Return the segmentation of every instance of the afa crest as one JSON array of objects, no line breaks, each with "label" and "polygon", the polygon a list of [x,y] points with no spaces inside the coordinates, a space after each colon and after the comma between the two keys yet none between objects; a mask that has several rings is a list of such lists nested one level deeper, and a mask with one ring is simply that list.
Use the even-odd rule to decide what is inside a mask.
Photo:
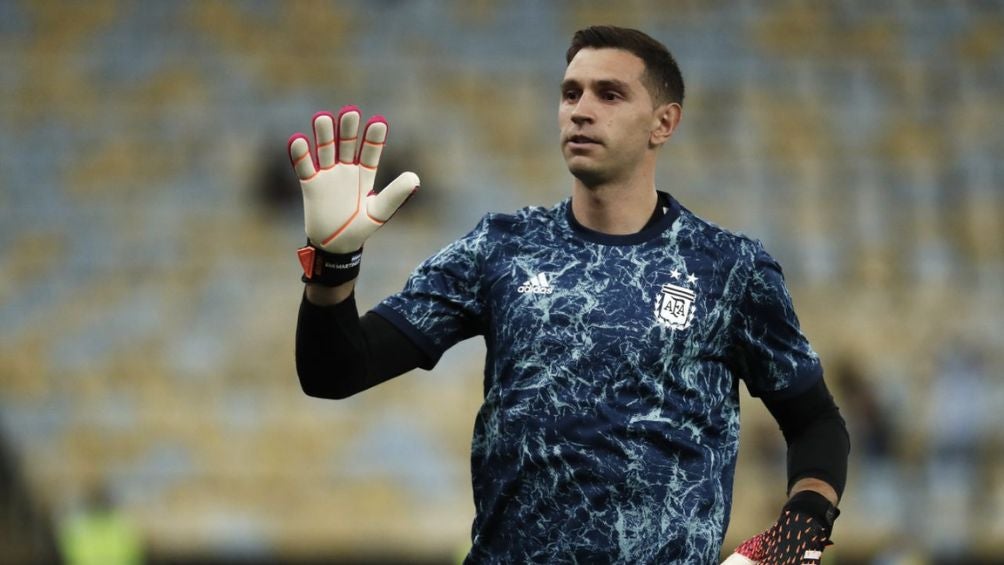
[{"label": "afa crest", "polygon": [[655,317],[658,323],[664,327],[675,330],[682,330],[689,327],[694,318],[695,312],[694,304],[696,296],[695,292],[686,288],[671,284],[666,284],[661,287],[661,292],[657,297],[655,303]]}]

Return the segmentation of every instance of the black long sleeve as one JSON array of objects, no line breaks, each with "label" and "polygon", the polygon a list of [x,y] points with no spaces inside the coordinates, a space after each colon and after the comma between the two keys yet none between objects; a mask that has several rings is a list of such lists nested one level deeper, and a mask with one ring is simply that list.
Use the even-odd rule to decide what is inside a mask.
[{"label": "black long sleeve", "polygon": [[370,312],[359,318],[353,294],[348,299],[334,306],[320,306],[312,304],[304,297],[301,302],[296,333],[296,367],[302,389],[309,396],[338,399],[348,397],[417,367],[430,367],[429,359],[406,336],[386,320]]},{"label": "black long sleeve", "polygon": [[845,422],[824,382],[821,378],[813,387],[798,395],[780,400],[764,400],[765,404],[780,426],[788,447],[787,463],[788,485],[789,490],[799,479],[811,477],[826,481],[841,496],[846,483],[847,467],[850,444]]}]

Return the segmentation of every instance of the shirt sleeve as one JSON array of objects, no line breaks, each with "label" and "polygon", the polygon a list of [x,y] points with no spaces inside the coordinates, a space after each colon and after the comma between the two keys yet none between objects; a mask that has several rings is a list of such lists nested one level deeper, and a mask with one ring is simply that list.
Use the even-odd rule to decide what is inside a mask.
[{"label": "shirt sleeve", "polygon": [[431,360],[431,368],[448,348],[462,340],[484,333],[486,308],[482,290],[483,261],[489,227],[489,219],[487,215],[470,233],[449,245],[425,261],[411,274],[402,291],[385,299],[371,311],[395,326],[418,346]]},{"label": "shirt sleeve", "polygon": [[735,346],[735,360],[748,389],[753,396],[769,399],[778,399],[798,394],[810,388],[822,375],[822,368],[818,357],[802,332],[779,264],[758,243],[746,290],[740,303]]}]

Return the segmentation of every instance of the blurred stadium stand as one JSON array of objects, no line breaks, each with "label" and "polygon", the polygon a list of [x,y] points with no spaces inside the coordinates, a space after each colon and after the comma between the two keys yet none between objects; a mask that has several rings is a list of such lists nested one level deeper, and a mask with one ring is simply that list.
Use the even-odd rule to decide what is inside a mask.
[{"label": "blurred stadium stand", "polygon": [[[569,184],[556,146],[556,93],[571,32],[586,25],[606,22],[643,28],[671,46],[689,86],[683,126],[666,151],[658,182],[691,209],[723,225],[761,238],[784,266],[805,330],[821,354],[854,436],[849,488],[829,558],[844,563],[998,562],[1004,550],[1004,229],[1004,3],[912,0],[544,2],[370,0],[335,2],[9,1],[0,2],[0,434],[3,439],[1,528],[0,562],[51,561],[56,533],[101,488],[141,533],[150,561],[455,562],[466,542],[473,511],[468,474],[469,436],[481,395],[481,343],[461,344],[432,373],[416,372],[338,404],[310,399],[300,393],[293,368],[293,331],[301,289],[293,250],[303,241],[297,182],[284,166],[286,137],[307,128],[313,111],[352,103],[387,116],[392,126],[383,179],[413,167],[423,178],[423,190],[368,246],[358,300],[366,307],[398,288],[418,261],[471,228],[483,213],[564,198]],[[727,548],[771,522],[783,499],[783,442],[760,403],[744,397],[744,436]]]}]

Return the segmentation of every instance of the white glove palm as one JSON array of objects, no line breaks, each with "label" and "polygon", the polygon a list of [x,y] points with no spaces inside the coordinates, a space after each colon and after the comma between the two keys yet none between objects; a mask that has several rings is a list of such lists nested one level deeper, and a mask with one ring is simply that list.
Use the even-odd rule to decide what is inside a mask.
[{"label": "white glove palm", "polygon": [[359,109],[354,106],[345,106],[336,118],[327,112],[319,112],[313,117],[314,153],[306,136],[300,133],[293,135],[288,142],[289,157],[300,180],[304,203],[305,232],[311,244],[330,253],[343,254],[358,251],[369,236],[388,220],[419,186],[419,177],[413,172],[404,172],[379,193],[373,193],[373,183],[388,131],[388,124],[382,116],[374,116],[365,125],[361,144],[357,144],[360,119]]}]

